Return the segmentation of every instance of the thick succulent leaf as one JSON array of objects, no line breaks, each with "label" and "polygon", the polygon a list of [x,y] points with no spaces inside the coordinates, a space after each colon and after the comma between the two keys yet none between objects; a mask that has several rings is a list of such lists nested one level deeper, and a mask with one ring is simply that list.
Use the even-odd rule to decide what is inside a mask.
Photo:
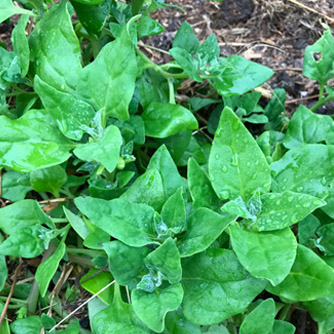
[{"label": "thick succulent leaf", "polygon": [[176,134],[183,131],[190,130],[194,130],[198,128],[198,124],[197,120],[193,114],[187,109],[181,105],[166,103],[152,102],[145,110],[141,116],[144,122],[145,126],[145,131],[147,136],[157,138],[165,138]]},{"label": "thick succulent leaf", "polygon": [[282,192],[286,190],[305,193],[319,197],[326,197],[330,183],[334,176],[334,170],[332,167],[332,163],[334,159],[334,146],[330,145],[313,144],[309,144],[304,146],[294,148],[290,150],[279,160],[271,164],[271,168],[273,176],[272,189],[275,192]]},{"label": "thick succulent leaf", "polygon": [[229,224],[236,220],[236,215],[221,215],[207,208],[199,208],[188,218],[186,232],[183,237],[178,243],[178,247],[181,255],[181,257],[188,257],[194,254],[201,252],[207,248],[213,243]]},{"label": "thick succulent leaf", "polygon": [[185,315],[188,320],[196,324],[203,325],[215,324],[243,311],[264,288],[266,284],[265,280],[254,278],[242,267],[234,253],[230,250],[224,249],[208,249],[206,251],[182,261],[183,273],[183,278],[182,282],[184,289],[183,309]]},{"label": "thick succulent leaf", "polygon": [[58,126],[61,132],[68,138],[76,140],[80,140],[86,128],[88,128],[90,123],[95,115],[93,108],[87,103],[76,98],[70,94],[56,89],[42,80],[36,74],[34,81],[34,87],[41,99],[44,106]]},{"label": "thick succulent leaf", "polygon": [[14,5],[12,1],[13,0],[2,0],[0,4],[0,23],[1,23],[6,20],[13,15],[18,14],[31,14],[33,13],[29,11],[20,7]]},{"label": "thick succulent leaf", "polygon": [[230,226],[229,229],[233,249],[242,265],[255,277],[260,278],[264,278],[268,280],[275,286],[284,280],[289,273],[292,267],[296,257],[297,243],[296,239],[292,231],[288,229],[272,232],[252,232],[244,230],[236,226]]},{"label": "thick succulent leaf", "polygon": [[0,229],[6,234],[10,235],[16,233],[19,229],[24,229],[31,226],[44,224],[51,228],[55,227],[53,223],[50,219],[42,210],[36,200],[27,199],[12,204],[0,209]]},{"label": "thick succulent leaf", "polygon": [[262,209],[255,222],[250,224],[259,231],[271,231],[283,229],[302,220],[303,219],[316,209],[326,204],[326,202],[316,197],[305,194],[302,194],[289,191],[285,191],[281,193],[270,193],[261,195]]},{"label": "thick succulent leaf", "polygon": [[173,47],[179,47],[184,49],[191,54],[197,53],[196,52],[200,44],[199,41],[194,33],[193,29],[189,23],[185,21],[184,21],[181,25],[173,41]]},{"label": "thick succulent leaf", "polygon": [[253,137],[230,108],[226,107],[222,112],[211,150],[209,161],[209,172],[213,187],[220,198],[227,199],[233,199],[240,196],[246,201],[254,193],[258,190],[261,192],[268,192],[270,188],[271,177],[270,176],[270,170],[265,157],[263,153]]},{"label": "thick succulent leaf", "polygon": [[188,168],[187,172],[189,189],[193,202],[193,208],[196,209],[202,207],[206,207],[213,210],[217,210],[220,206],[220,201],[212,187],[211,183],[203,170],[199,165],[195,159],[190,158],[188,162]]},{"label": "thick succulent leaf", "polygon": [[274,320],[274,324],[270,334],[294,334],[296,329],[295,326],[290,323],[286,321],[278,320]]},{"label": "thick succulent leaf", "polygon": [[14,202],[19,201],[24,199],[26,195],[32,188],[30,183],[30,179],[29,174],[25,173],[21,173],[14,171],[8,171],[2,175],[2,180],[1,187],[2,193],[2,197],[6,199],[10,200]]},{"label": "thick succulent leaf", "polygon": [[106,115],[115,117],[120,120],[124,121],[129,118],[128,109],[131,100],[134,93],[137,67],[135,51],[129,36],[125,29],[120,36],[116,40],[105,45],[100,52],[95,60],[81,71],[80,78],[77,89],[78,94],[85,100],[91,104],[96,110],[102,110]]},{"label": "thick succulent leaf", "polygon": [[333,256],[334,254],[334,223],[330,223],[322,226],[317,230],[317,234],[319,237],[316,241],[316,246],[327,256]]},{"label": "thick succulent leaf", "polygon": [[273,326],[276,311],[275,308],[275,304],[274,300],[270,298],[265,300],[259,304],[256,308],[249,313],[242,323],[240,327],[240,334],[269,334]]},{"label": "thick succulent leaf", "polygon": [[2,130],[0,134],[0,166],[9,168],[21,172],[27,172],[59,164],[67,160],[70,156],[69,151],[74,147],[74,143],[63,136],[54,123],[44,110],[30,110],[20,118],[15,120],[11,120],[5,116],[0,116],[0,127]]},{"label": "thick succulent leaf", "polygon": [[76,215],[71,211],[69,210],[64,206],[63,208],[65,215],[72,227],[79,236],[83,239],[84,239],[89,235],[90,231],[86,224],[85,223],[80,217]]},{"label": "thick succulent leaf", "polygon": [[145,260],[145,264],[147,268],[152,269],[159,272],[165,276],[168,280],[170,284],[174,284],[180,281],[182,276],[182,272],[180,254],[174,240],[171,238],[169,238],[164,241],[164,243],[146,256]]},{"label": "thick succulent leaf", "polygon": [[42,330],[43,324],[42,326],[41,318],[38,316],[28,316],[30,317],[19,319],[18,319],[11,324],[10,327],[11,331],[15,334],[20,334],[24,332],[26,334],[34,334],[38,333]]},{"label": "thick succulent leaf", "polygon": [[165,329],[164,334],[202,334],[200,326],[194,324],[187,320],[184,316],[181,308],[179,308],[179,309],[173,312],[169,312],[166,316],[165,321]]},{"label": "thick succulent leaf", "polygon": [[67,1],[63,0],[57,5],[51,6],[51,8],[36,25],[29,39],[31,54],[31,68],[32,72],[40,77],[40,79],[58,91],[71,92],[75,92],[76,87],[81,69],[81,52],[80,45],[72,26],[71,17],[67,8]]},{"label": "thick succulent leaf", "polygon": [[321,259],[318,255],[308,248],[299,244],[297,250],[297,254],[295,262],[289,274],[282,283],[274,287],[267,287],[267,290],[271,293],[291,300],[300,301],[309,301],[325,297],[332,296],[334,293],[334,270]]},{"label": "thick succulent leaf", "polygon": [[155,237],[154,226],[154,217],[155,213],[153,209],[147,205],[143,204],[132,203],[126,200],[121,198],[108,201],[101,199],[89,197],[80,197],[75,199],[75,203],[79,210],[94,224],[115,238],[130,246],[139,247],[156,242],[151,239]]},{"label": "thick succulent leaf", "polygon": [[165,324],[164,324],[166,315],[168,312],[177,310],[181,304],[183,296],[183,291],[182,286],[179,282],[178,284],[171,285],[166,288],[162,289],[158,288],[158,289],[151,293],[138,289],[133,290],[131,296],[134,310],[139,318],[152,330],[159,333],[163,331]]},{"label": "thick succulent leaf", "polygon": [[334,313],[334,297],[332,296],[328,296],[330,297],[326,297],[307,302],[303,303],[303,305],[309,312],[313,320],[317,322],[320,322],[328,320]]},{"label": "thick succulent leaf", "polygon": [[119,285],[127,285],[131,288],[134,288],[139,281],[142,276],[148,273],[148,271],[144,264],[144,260],[150,251],[148,247],[141,247],[139,248],[131,247],[119,241],[114,241],[110,242],[103,243],[103,247],[106,252],[108,256],[109,262],[109,269]]},{"label": "thick succulent leaf", "polygon": [[96,161],[102,163],[110,173],[115,169],[118,161],[120,148],[122,144],[122,137],[119,129],[115,126],[112,125],[105,129],[105,130],[101,138],[100,138],[95,142],[84,144],[77,147],[74,151],[75,155],[82,160],[87,161]]}]

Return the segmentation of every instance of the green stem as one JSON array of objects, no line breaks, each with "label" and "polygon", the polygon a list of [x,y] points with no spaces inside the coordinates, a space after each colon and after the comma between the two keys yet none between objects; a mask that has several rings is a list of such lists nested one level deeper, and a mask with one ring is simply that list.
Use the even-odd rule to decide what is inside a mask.
[{"label": "green stem", "polygon": [[[10,301],[15,303],[22,304],[27,304],[27,301],[25,300],[15,298],[11,298],[11,300]],[[6,296],[0,296],[0,300],[6,301],[9,298]]]},{"label": "green stem", "polygon": [[320,84],[319,93],[319,97],[318,102],[322,101],[323,99],[324,88],[325,84],[323,83]]},{"label": "green stem", "polygon": [[68,220],[65,218],[52,218],[52,221],[55,223],[68,223]]},{"label": "green stem", "polygon": [[311,108],[311,111],[314,112],[320,107],[323,105],[324,105],[328,102],[334,100],[334,95],[331,95],[327,96],[327,97],[320,100]]},{"label": "green stem", "polygon": [[103,253],[102,251],[86,249],[76,248],[71,247],[67,247],[67,253],[72,254],[82,254],[87,255],[93,257],[91,258],[98,256],[103,255]]},{"label": "green stem", "polygon": [[171,104],[175,104],[175,103],[174,86],[171,78],[167,78],[169,89],[169,103]]},{"label": "green stem", "polygon": [[127,31],[127,33],[131,40],[130,29],[130,25],[137,20],[143,15],[141,14],[140,14],[133,16],[127,23],[126,27]]},{"label": "green stem", "polygon": [[286,304],[281,310],[278,317],[279,320],[288,320],[290,314],[290,310],[292,306],[292,304]]},{"label": "green stem", "polygon": [[100,51],[101,47],[100,45],[100,41],[96,39],[92,39],[92,50],[94,59],[96,59],[97,56]]}]

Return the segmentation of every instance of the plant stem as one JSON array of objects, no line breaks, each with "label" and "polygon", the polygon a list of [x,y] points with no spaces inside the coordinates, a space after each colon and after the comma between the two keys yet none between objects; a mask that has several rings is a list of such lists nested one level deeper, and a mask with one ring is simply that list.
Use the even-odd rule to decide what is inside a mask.
[{"label": "plant stem", "polygon": [[175,104],[175,103],[174,86],[171,78],[167,78],[169,89],[169,103],[171,104]]},{"label": "plant stem", "polygon": [[86,249],[81,248],[67,247],[67,253],[72,254],[83,254],[93,257],[99,256],[104,254],[103,253],[102,251]]},{"label": "plant stem", "polygon": [[[27,301],[25,300],[15,298],[11,298],[11,302],[22,304],[27,304]],[[6,296],[0,296],[0,300],[6,301],[9,298]]]},{"label": "plant stem", "polygon": [[292,304],[286,304],[281,310],[278,317],[279,320],[288,320],[290,314],[290,310],[292,306]]},{"label": "plant stem", "polygon": [[96,39],[92,39],[92,50],[94,59],[96,59],[97,56],[100,51],[100,41]]},{"label": "plant stem", "polygon": [[326,84],[322,83],[320,84],[319,93],[319,97],[318,102],[322,101],[323,100],[324,86]]},{"label": "plant stem", "polygon": [[334,100],[334,95],[331,95],[327,96],[327,97],[320,100],[319,98],[319,100],[311,109],[312,112],[314,112],[320,107],[330,101]]},{"label": "plant stem", "polygon": [[55,223],[68,223],[68,220],[65,218],[52,218],[52,221]]}]

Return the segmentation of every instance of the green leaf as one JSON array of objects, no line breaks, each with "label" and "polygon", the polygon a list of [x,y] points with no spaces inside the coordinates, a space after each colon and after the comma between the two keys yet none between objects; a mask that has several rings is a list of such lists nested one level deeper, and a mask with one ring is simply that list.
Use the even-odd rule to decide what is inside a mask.
[{"label": "green leaf", "polygon": [[78,216],[73,213],[64,206],[63,207],[63,208],[65,215],[72,227],[79,236],[83,239],[84,239],[89,235],[90,231],[89,229],[83,220]]},{"label": "green leaf", "polygon": [[195,117],[189,110],[185,108],[180,105],[167,103],[153,102],[145,109],[143,114],[141,115],[144,122],[145,126],[146,135],[150,137],[159,138],[165,138],[176,134],[182,131],[190,130],[194,130],[198,128],[198,123]]},{"label": "green leaf", "polygon": [[77,2],[87,5],[99,5],[105,0],[74,0]]},{"label": "green leaf", "polygon": [[164,330],[164,325],[166,314],[171,311],[175,311],[180,305],[182,301],[183,295],[183,291],[182,287],[180,283],[168,286],[170,287],[163,289],[157,288],[153,293],[149,293],[142,290],[137,289],[133,290],[131,296],[134,310],[139,318],[151,329],[159,333]]},{"label": "green leaf", "polygon": [[319,220],[315,216],[311,214],[301,221],[299,222],[298,227],[298,237],[299,243],[306,245],[310,238],[312,238],[320,225],[321,225]]},{"label": "green leaf", "polygon": [[42,254],[44,250],[44,235],[51,231],[39,225],[34,225],[32,226],[28,226],[24,228],[21,228],[11,235],[3,242],[0,245],[0,254],[4,255],[8,255],[26,258],[31,258],[36,257]]},{"label": "green leaf", "polygon": [[334,293],[334,270],[324,262],[321,258],[308,248],[299,244],[297,250],[297,254],[295,262],[289,274],[284,281],[275,287],[267,287],[267,290],[271,293],[291,300],[300,301],[309,301],[325,297],[332,296]]},{"label": "green leaf", "polygon": [[163,274],[168,280],[170,284],[174,284],[179,282],[181,280],[182,274],[180,255],[174,240],[171,238],[169,238],[164,241],[164,243],[146,256],[145,260],[145,264],[147,268],[156,270]]},{"label": "green leaf", "polygon": [[12,1],[13,0],[2,0],[0,4],[0,13],[1,11],[0,18],[0,23],[1,23],[6,20],[13,15],[18,14],[28,14],[32,15],[32,12],[14,5]]},{"label": "green leaf", "polygon": [[274,300],[270,298],[271,299],[267,299],[260,304],[251,312],[247,316],[242,323],[240,329],[240,334],[269,334],[272,328],[274,323],[275,313],[275,304]]},{"label": "green leaf", "polygon": [[46,260],[39,265],[35,274],[35,279],[39,287],[39,290],[42,297],[44,297],[45,296],[48,289],[48,287],[52,279],[58,268],[60,262],[64,255],[65,255],[66,247],[64,243],[61,243],[58,247],[56,251]]},{"label": "green leaf", "polygon": [[165,198],[162,180],[159,172],[155,169],[147,169],[146,172],[136,179],[136,180],[121,197],[121,198],[130,202],[137,203],[143,203],[153,207],[156,211],[160,211],[163,204],[165,200]]},{"label": "green leaf", "polygon": [[154,225],[154,217],[155,213],[152,208],[144,204],[132,203],[124,199],[116,199],[108,201],[101,199],[89,197],[80,197],[75,199],[75,203],[79,210],[88,217],[91,222],[115,238],[130,246],[141,247],[151,243],[157,243],[150,238],[155,238]]},{"label": "green leaf", "polygon": [[122,144],[122,137],[119,129],[115,126],[112,125],[106,128],[101,138],[100,138],[95,142],[84,144],[77,147],[74,151],[75,155],[82,160],[87,161],[96,161],[102,163],[110,173],[115,169],[118,161],[119,156],[120,148]]},{"label": "green leaf", "polygon": [[251,276],[241,265],[232,251],[225,249],[208,249],[206,251],[189,258],[182,260],[184,293],[183,306],[183,310],[187,319],[195,324],[204,325],[214,324],[222,321],[245,310],[252,301],[263,289],[266,283],[265,280],[257,279]]},{"label": "green leaf", "polygon": [[67,182],[67,175],[65,171],[61,166],[57,165],[58,166],[54,166],[46,168],[33,171],[30,175],[30,179],[31,185],[33,189],[38,192],[48,192],[53,193],[55,197],[59,197],[59,191],[62,186]]},{"label": "green leaf", "polygon": [[267,124],[267,128],[274,130],[281,130],[284,124],[284,117],[282,114],[285,109],[286,93],[284,89],[282,88],[276,88],[273,92],[273,97],[266,106],[265,109],[265,114],[268,118],[269,119],[269,123]]},{"label": "green leaf", "polygon": [[[5,318],[0,326],[0,334],[11,334],[10,328],[8,322],[9,321]],[[2,314],[3,309],[3,305],[0,301],[0,311]]]},{"label": "green leaf", "polygon": [[197,50],[200,44],[194,32],[192,27],[188,22],[184,21],[178,30],[173,41],[173,48],[178,47],[179,47],[185,50],[192,55],[192,54],[196,53]]},{"label": "green leaf", "polygon": [[147,170],[154,169],[158,170],[161,176],[162,181],[165,195],[165,198],[168,198],[174,194],[178,189],[178,188],[183,186],[182,179],[174,162],[168,150],[165,145],[161,145],[152,156],[149,163],[147,167]]},{"label": "green leaf", "polygon": [[116,175],[116,179],[117,183],[120,188],[125,187],[131,180],[135,174],[135,172],[131,171],[125,171],[123,172],[118,172]]},{"label": "green leaf", "polygon": [[134,48],[127,32],[123,30],[122,35],[112,42],[105,45],[92,63],[88,65],[81,71],[80,78],[77,89],[78,94],[86,101],[92,105],[97,110],[102,110],[105,115],[115,117],[120,120],[124,121],[129,118],[128,109],[131,100],[134,93],[137,68],[136,58]]},{"label": "green leaf", "polygon": [[12,204],[0,209],[0,229],[6,234],[10,235],[16,233],[18,230],[27,228],[36,225],[40,225],[44,224],[51,228],[54,228],[54,224],[49,218],[42,210],[36,200],[27,199]]},{"label": "green leaf", "polygon": [[[91,268],[80,280],[80,285],[86,290],[92,294],[96,294],[113,280],[113,276],[107,272],[99,272],[99,269]],[[98,298],[107,305],[111,303],[113,296],[114,287],[110,286],[105,290],[98,295]]]},{"label": "green leaf", "polygon": [[12,120],[4,116],[0,116],[0,127],[2,130],[0,134],[0,166],[9,168],[21,172],[29,172],[38,169],[56,165],[65,161],[70,157],[69,150],[73,148],[74,144],[62,135],[48,115],[42,110],[30,110],[17,120]]},{"label": "green leaf", "polygon": [[288,322],[280,320],[274,320],[274,324],[270,334],[294,334],[296,329],[295,326]]},{"label": "green leaf", "polygon": [[1,187],[2,193],[2,197],[9,200],[14,202],[19,201],[24,199],[26,195],[32,188],[30,183],[30,179],[29,174],[20,173],[15,171],[8,171],[2,175],[2,180]]},{"label": "green leaf", "polygon": [[226,199],[233,199],[239,196],[246,200],[258,190],[261,192],[268,192],[270,188],[271,177],[270,176],[270,170],[265,157],[263,153],[253,137],[230,108],[225,107],[221,115],[218,128],[216,132],[211,151],[209,161],[209,172],[213,187],[220,198]]},{"label": "green leaf", "polygon": [[135,288],[140,279],[143,275],[147,274],[148,271],[144,264],[144,260],[150,251],[147,247],[141,247],[137,248],[128,246],[120,241],[114,241],[110,242],[103,243],[103,247],[106,252],[108,256],[109,262],[109,269],[116,280],[118,284],[125,286],[127,285],[131,288]]},{"label": "green leaf", "polygon": [[220,54],[220,48],[215,34],[212,34],[208,36],[208,37],[199,47],[197,50],[196,54],[199,60],[201,69],[205,69],[208,65],[212,67],[213,66],[215,65]]},{"label": "green leaf", "polygon": [[292,267],[296,257],[297,243],[296,239],[292,231],[288,229],[272,232],[250,232],[242,229],[236,226],[230,226],[229,229],[233,249],[242,265],[255,277],[260,278],[264,278],[268,280],[275,286],[284,280],[289,273]]},{"label": "green leaf", "polygon": [[326,202],[320,199],[310,195],[297,193],[289,191],[285,191],[281,193],[269,193],[261,195],[262,209],[254,223],[251,223],[252,227],[260,231],[271,231],[283,229],[302,220],[303,219],[316,209],[326,204]]},{"label": "green leaf", "polygon": [[[1,255],[0,256],[0,292],[2,291],[5,285],[7,279],[8,273],[6,262],[6,260],[5,256]],[[0,328],[1,329],[1,325]],[[1,331],[0,332],[1,334]]]},{"label": "green leaf", "polygon": [[203,251],[211,245],[226,228],[230,224],[236,219],[236,215],[221,215],[207,208],[199,208],[191,215],[189,217],[187,221],[187,227],[186,232],[181,240],[179,241],[178,246],[181,256],[182,257],[188,257],[192,255]]},{"label": "green leaf", "polygon": [[312,45],[307,47],[305,50],[303,66],[303,74],[312,80],[317,80],[319,83],[324,84],[330,79],[334,77],[334,66],[333,62],[334,54],[334,39],[331,32],[331,30],[328,26],[322,37],[316,42]]},{"label": "green leaf", "polygon": [[233,55],[223,60],[225,61],[223,63],[224,69],[223,73],[219,76],[213,79],[214,85],[220,95],[225,96],[241,95],[261,85],[266,81],[271,78],[274,73],[272,70],[264,66],[248,60],[240,56],[236,55]]},{"label": "green leaf", "polygon": [[333,295],[328,297],[322,298],[307,302],[303,303],[303,305],[309,312],[313,320],[317,322],[320,322],[328,320],[333,314],[334,312],[334,299]]},{"label": "green leaf", "polygon": [[200,334],[202,333],[200,327],[200,326],[194,324],[187,320],[184,316],[181,308],[179,308],[179,309],[173,312],[171,312],[167,313],[165,320],[165,329],[163,333],[166,334]]},{"label": "green leaf", "polygon": [[332,162],[334,158],[334,146],[317,144],[309,144],[304,146],[291,149],[279,160],[271,164],[271,168],[273,176],[272,189],[275,192],[282,192],[287,190],[306,193],[319,197],[324,197],[327,195],[328,187],[334,175],[334,171],[332,167]]},{"label": "green leaf", "polygon": [[319,237],[316,241],[316,245],[320,251],[321,250],[327,256],[333,256],[334,254],[334,223],[330,223],[332,224],[327,224],[322,226],[317,230],[317,234]]},{"label": "green leaf", "polygon": [[41,99],[44,106],[58,126],[61,132],[68,138],[76,140],[80,140],[83,134],[95,115],[93,108],[88,104],[83,101],[76,99],[75,97],[68,93],[63,92],[54,88],[50,85],[40,79],[38,75],[36,75],[34,81],[34,87]]},{"label": "green leaf", "polygon": [[170,229],[176,234],[181,232],[184,230],[186,223],[186,212],[184,200],[182,194],[182,189],[181,187],[171,196],[170,196],[163,206],[161,212],[161,217],[163,221],[167,226]]},{"label": "green leaf", "polygon": [[31,316],[29,317],[15,320],[10,326],[11,331],[15,334],[23,334],[21,333],[30,334],[36,334],[41,332],[43,326],[42,325],[41,320],[39,316]]},{"label": "green leaf", "polygon": [[290,149],[301,145],[308,144],[315,144],[325,142],[328,135],[334,131],[334,125],[333,121],[331,117],[326,115],[319,115],[314,113],[301,104],[293,115],[289,123],[285,137],[283,141],[284,146]]},{"label": "green leaf", "polygon": [[115,293],[112,304],[98,313],[96,313],[91,322],[92,329],[94,334],[104,334],[108,333],[119,334],[148,334],[149,332],[148,328],[139,320],[135,313],[131,304],[125,303],[123,301],[120,294],[119,286],[115,284]]},{"label": "green leaf", "polygon": [[19,55],[21,68],[21,74],[23,78],[28,73],[29,65],[30,51],[27,37],[25,31],[26,26],[29,19],[29,15],[23,15],[20,19],[17,24],[14,28],[12,32],[11,40],[13,45],[13,49],[16,54]]},{"label": "green leaf", "polygon": [[72,26],[71,17],[67,8],[67,1],[63,0],[57,5],[53,5],[51,8],[36,25],[29,39],[31,54],[31,69],[34,74],[38,75],[40,79],[57,91],[70,92],[74,93],[79,79],[79,74],[81,70],[81,52],[80,45]]},{"label": "green leaf", "polygon": [[193,202],[193,208],[197,209],[201,207],[205,207],[214,210],[218,210],[220,203],[219,199],[213,189],[211,183],[208,178],[206,174],[199,165],[195,159],[190,158],[188,162],[188,171],[187,173],[189,189]]},{"label": "green leaf", "polygon": [[147,36],[157,35],[165,31],[164,27],[159,23],[148,16],[143,16],[137,24],[138,38],[140,39]]},{"label": "green leaf", "polygon": [[206,157],[203,149],[194,136],[191,136],[190,141],[186,149],[181,158],[181,159],[178,160],[177,165],[180,166],[187,166],[187,165],[189,158],[195,158],[198,163],[203,164],[207,162],[207,158]]}]

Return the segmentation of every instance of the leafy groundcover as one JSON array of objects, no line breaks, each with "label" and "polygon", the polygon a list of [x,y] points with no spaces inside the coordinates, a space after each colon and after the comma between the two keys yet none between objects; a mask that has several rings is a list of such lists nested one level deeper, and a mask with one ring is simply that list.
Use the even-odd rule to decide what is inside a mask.
[{"label": "leafy groundcover", "polygon": [[[293,334],[296,329],[289,321],[294,310],[304,310],[317,322],[319,334],[333,333],[334,324],[334,126],[332,117],[315,114],[317,108],[334,98],[334,88],[327,84],[334,78],[334,40],[329,27],[324,26],[324,34],[315,44],[306,48],[303,69],[304,75],[320,84],[319,101],[310,110],[301,105],[289,119],[285,113],[285,90],[274,89],[271,100],[264,99],[256,89],[273,75],[272,70],[238,56],[222,57],[214,34],[201,44],[187,21],[181,25],[168,52],[170,61],[162,65],[154,64],[147,55],[147,37],[165,30],[149,13],[169,6],[161,0],[136,0],[125,2],[110,0],[76,0],[66,1],[20,0],[20,8],[9,0],[2,0],[0,6],[0,22],[15,14],[22,14],[12,33],[12,52],[4,44],[0,48],[0,155],[2,207],[0,211],[0,333],[29,334],[50,333],[139,334],[154,333],[177,334]],[[179,96],[176,89],[185,82],[192,83],[198,93],[190,97]]]}]

